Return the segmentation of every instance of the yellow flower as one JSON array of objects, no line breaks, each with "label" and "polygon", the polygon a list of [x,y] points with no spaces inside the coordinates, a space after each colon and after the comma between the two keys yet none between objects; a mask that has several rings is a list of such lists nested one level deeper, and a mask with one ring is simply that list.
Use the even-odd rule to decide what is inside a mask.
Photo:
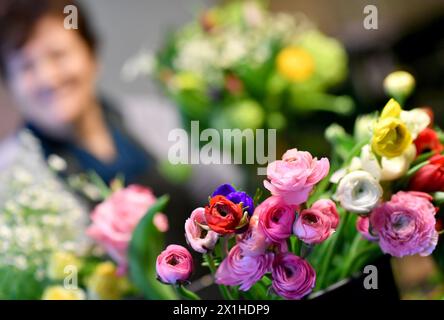
[{"label": "yellow flower", "polygon": [[44,292],[42,298],[44,300],[85,300],[86,296],[83,290],[79,289],[67,289],[62,286],[51,286],[53,287],[48,287]]},{"label": "yellow flower", "polygon": [[65,268],[69,266],[76,268],[79,270],[82,266],[82,261],[75,256],[71,253],[67,252],[56,252],[51,255],[49,260],[47,272],[49,278],[53,280],[60,280],[64,279],[67,275],[65,272]]},{"label": "yellow flower", "polygon": [[117,275],[117,268],[113,263],[109,262],[105,262],[98,264],[94,272],[89,278],[87,282],[87,287],[88,293],[93,299],[108,300],[114,300],[121,299],[123,295],[129,291],[130,285],[126,277],[120,276]]},{"label": "yellow flower", "polygon": [[402,155],[412,143],[412,136],[405,123],[400,118],[402,110],[399,104],[393,99],[391,99],[384,108],[378,121],[375,126],[372,139],[372,148],[374,152],[383,157],[392,158]]},{"label": "yellow flower", "polygon": [[394,99],[390,99],[382,111],[380,117],[380,119],[385,119],[391,117],[399,118],[401,114],[402,110],[402,109],[398,102]]},{"label": "yellow flower", "polygon": [[280,52],[277,57],[277,68],[280,74],[292,81],[299,82],[306,80],[311,77],[315,69],[315,65],[313,57],[305,50],[301,48],[295,47],[287,47]]}]

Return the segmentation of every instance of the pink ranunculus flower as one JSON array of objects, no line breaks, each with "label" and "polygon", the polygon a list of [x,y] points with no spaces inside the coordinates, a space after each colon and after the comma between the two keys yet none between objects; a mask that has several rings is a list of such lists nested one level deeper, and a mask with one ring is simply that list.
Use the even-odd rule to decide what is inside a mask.
[{"label": "pink ranunculus flower", "polygon": [[247,291],[258,281],[263,277],[265,273],[270,272],[274,254],[270,252],[261,255],[255,256],[244,255],[241,248],[237,243],[230,251],[227,257],[223,260],[218,269],[215,276],[215,280],[217,284],[235,286],[240,285],[240,290]]},{"label": "pink ranunculus flower", "polygon": [[153,219],[153,223],[155,226],[159,231],[164,233],[168,231],[169,227],[169,223],[168,218],[164,213],[156,213]]},{"label": "pink ranunculus flower", "polygon": [[273,280],[272,285],[273,289],[277,294],[286,299],[300,299],[309,294],[314,288],[316,280],[316,275],[315,271],[307,261],[291,253],[282,253],[284,254],[277,255],[273,263],[272,272],[272,276]]},{"label": "pink ranunculus flower", "polygon": [[173,284],[182,283],[189,280],[190,277],[193,270],[193,262],[192,257],[189,251],[185,248],[179,245],[170,245],[157,257],[156,264],[156,270],[158,278],[160,281],[166,284]]},{"label": "pink ranunculus flower", "polygon": [[310,209],[303,210],[298,216],[294,225],[293,230],[294,234],[305,243],[310,244],[317,244],[326,240],[329,236],[333,234],[337,227],[339,222],[339,216],[334,202],[327,199],[322,199],[315,202]]},{"label": "pink ranunculus flower", "polygon": [[257,215],[253,215],[250,220],[249,229],[244,233],[238,237],[238,244],[242,250],[244,255],[255,256],[261,255],[265,253],[270,244],[270,242],[259,226],[259,220]]},{"label": "pink ranunculus flower", "polygon": [[318,159],[313,157],[309,152],[299,151],[296,149],[291,149],[284,154],[281,160],[274,161],[267,166],[267,176],[269,181],[265,180],[264,185],[272,194],[281,196],[287,204],[296,205],[305,203],[314,186],[328,174],[330,166],[327,158]]},{"label": "pink ranunculus flower", "polygon": [[400,257],[418,254],[425,256],[431,254],[436,246],[438,237],[435,227],[436,222],[435,218],[436,210],[431,201],[433,199],[430,195],[420,192],[402,192],[402,191],[392,196],[391,200],[382,204],[373,210],[370,216],[370,222],[373,228],[379,237],[379,244],[383,252],[387,253],[393,256]]},{"label": "pink ranunculus flower", "polygon": [[280,196],[270,196],[255,209],[254,216],[258,216],[259,226],[261,230],[269,240],[275,243],[279,243],[289,238],[292,232],[292,228],[295,218],[295,211],[297,207],[292,205],[288,205]]},{"label": "pink ranunculus flower", "polygon": [[366,240],[371,241],[378,241],[378,239],[379,239],[377,235],[373,235],[370,230],[370,221],[369,217],[365,217],[359,216],[356,222],[356,227],[358,231]]},{"label": "pink ranunculus flower", "polygon": [[[150,207],[156,202],[156,198],[150,189],[137,185],[131,185],[126,188],[115,192],[106,200],[100,204],[96,206],[91,215],[92,225],[87,229],[87,234],[103,246],[108,253],[119,265],[119,273],[125,273],[127,266],[127,248],[132,236],[133,231],[141,219],[147,212]],[[154,222],[159,231],[164,231],[168,229],[168,221],[165,215],[161,214],[157,214],[154,218]]]},{"label": "pink ranunculus flower", "polygon": [[205,208],[196,208],[192,213],[190,217],[186,220],[185,225],[185,234],[188,244],[197,252],[201,253],[205,253],[213,249],[218,239],[218,234],[215,232],[210,230],[208,231],[203,229],[202,226],[206,225],[205,214]]}]

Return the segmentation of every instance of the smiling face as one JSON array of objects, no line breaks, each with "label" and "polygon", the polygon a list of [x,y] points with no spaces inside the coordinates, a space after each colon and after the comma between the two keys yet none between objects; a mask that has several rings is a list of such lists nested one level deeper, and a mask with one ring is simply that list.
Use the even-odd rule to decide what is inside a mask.
[{"label": "smiling face", "polygon": [[87,113],[89,109],[95,101],[95,91],[97,72],[97,62],[93,52],[76,30],[65,30],[62,18],[48,15],[38,21],[28,41],[23,46],[8,57],[7,62],[7,83],[25,119],[47,133],[58,134],[65,132],[78,120]]}]

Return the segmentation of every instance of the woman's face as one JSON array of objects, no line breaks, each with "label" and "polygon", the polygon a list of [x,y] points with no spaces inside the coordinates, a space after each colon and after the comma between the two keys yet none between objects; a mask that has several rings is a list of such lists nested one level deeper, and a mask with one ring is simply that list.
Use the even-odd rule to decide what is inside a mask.
[{"label": "woman's face", "polygon": [[48,16],[43,18],[37,23],[33,34],[22,48],[9,57],[7,66],[8,78],[7,83],[13,94],[24,118],[46,132],[60,134],[68,131],[71,127],[80,117],[85,116],[95,100],[95,88],[97,72],[97,64],[94,55],[86,43],[76,30],[65,30],[62,18]]}]

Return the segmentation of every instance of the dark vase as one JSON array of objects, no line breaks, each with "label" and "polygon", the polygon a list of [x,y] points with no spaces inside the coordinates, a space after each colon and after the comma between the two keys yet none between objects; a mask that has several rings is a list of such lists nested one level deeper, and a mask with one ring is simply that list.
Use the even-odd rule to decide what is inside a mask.
[{"label": "dark vase", "polygon": [[377,268],[377,289],[366,289],[364,286],[364,281],[368,274],[359,273],[352,277],[337,283],[322,291],[315,293],[311,298],[315,300],[384,300],[399,300],[399,294],[393,274],[390,262],[390,256],[385,255],[371,263]]}]

